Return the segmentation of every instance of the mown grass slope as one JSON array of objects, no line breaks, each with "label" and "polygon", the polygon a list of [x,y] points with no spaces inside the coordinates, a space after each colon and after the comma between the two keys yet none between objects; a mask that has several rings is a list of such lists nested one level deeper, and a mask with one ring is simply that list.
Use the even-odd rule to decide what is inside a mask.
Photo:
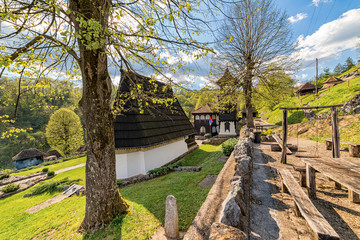
[{"label": "mown grass slope", "polygon": [[[119,190],[130,206],[130,212],[115,219],[110,226],[92,235],[82,235],[77,232],[85,213],[85,197],[73,196],[32,214],[26,213],[25,210],[55,196],[60,193],[46,194],[23,198],[23,195],[31,192],[32,188],[4,199],[0,199],[0,239],[106,239],[149,239],[157,228],[164,223],[165,205],[166,195],[173,194],[177,199],[179,211],[179,221],[180,229],[184,230],[189,226],[207,195],[210,188],[200,188],[195,185],[208,174],[218,174],[225,163],[216,160],[222,155],[219,146],[203,145],[199,149],[182,159],[183,165],[201,166],[204,168],[199,172],[176,172],[141,183],[132,185]],[[61,179],[67,177],[71,179],[82,179],[79,184],[85,185],[85,166],[59,174],[51,180]]]}]

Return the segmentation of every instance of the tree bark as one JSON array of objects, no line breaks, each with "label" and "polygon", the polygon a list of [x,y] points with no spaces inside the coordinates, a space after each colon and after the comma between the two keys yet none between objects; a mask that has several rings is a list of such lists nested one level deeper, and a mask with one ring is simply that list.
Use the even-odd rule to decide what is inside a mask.
[{"label": "tree bark", "polygon": [[[118,215],[128,210],[128,206],[120,195],[116,184],[115,151],[113,124],[113,115],[111,109],[111,80],[108,72],[106,48],[105,43],[97,47],[91,47],[91,43],[95,41],[99,42],[106,37],[105,30],[108,24],[109,12],[111,1],[97,0],[87,1],[89,0],[70,0],[69,5],[76,31],[84,36],[87,34],[91,36],[91,39],[86,38],[78,39],[80,58],[79,64],[82,73],[83,87],[83,95],[79,105],[83,113],[84,117],[88,140],[87,147],[86,178],[86,208],[85,217],[79,230],[92,233],[106,226]],[[93,30],[88,30],[86,25],[79,23],[82,21],[87,21],[93,19],[102,25],[102,29],[97,36],[93,34]]]},{"label": "tree bark", "polygon": [[254,123],[252,109],[252,103],[251,99],[252,95],[252,78],[251,74],[247,73],[245,77],[243,87],[245,98],[246,116],[246,123],[248,128],[255,128]]}]

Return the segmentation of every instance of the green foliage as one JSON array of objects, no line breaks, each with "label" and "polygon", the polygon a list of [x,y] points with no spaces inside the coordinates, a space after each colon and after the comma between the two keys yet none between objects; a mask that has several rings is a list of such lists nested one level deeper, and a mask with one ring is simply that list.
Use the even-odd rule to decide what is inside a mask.
[{"label": "green foliage", "polygon": [[273,130],[269,128],[270,129],[265,130],[267,131],[261,132],[262,137],[263,136],[271,135],[273,131]]},{"label": "green foliage", "polygon": [[160,176],[166,174],[171,171],[173,171],[175,167],[181,166],[181,162],[176,162],[178,163],[171,164],[167,166],[162,167],[153,169],[147,172],[149,173],[146,174],[150,175],[152,174],[156,176]]},{"label": "green foliage", "polygon": [[119,185],[123,185],[121,184],[125,181],[123,180],[116,180],[116,184]]},{"label": "green foliage", "polygon": [[207,139],[209,139],[213,136],[209,133],[208,133],[203,136]]},{"label": "green foliage", "polygon": [[83,129],[81,125],[80,118],[73,111],[69,109],[61,108],[53,113],[50,117],[49,123],[46,127],[46,138],[49,144],[53,148],[58,149],[66,155],[74,153],[83,143]]},{"label": "green foliage", "polygon": [[222,151],[225,156],[230,156],[232,152],[234,149],[234,148],[238,141],[238,139],[234,138],[233,138],[226,140],[223,144],[222,142],[221,148],[222,146]]},{"label": "green foliage", "polygon": [[2,188],[2,192],[7,193],[13,192],[19,189],[20,187],[20,185],[19,184],[15,184],[13,183],[6,186],[7,187]]},{"label": "green foliage", "polygon": [[49,169],[47,168],[43,168],[42,171],[42,172],[46,173],[44,172],[48,172]]},{"label": "green foliage", "polygon": [[4,174],[0,174],[0,180],[2,180],[7,178],[11,175],[5,173]]},{"label": "green foliage", "polygon": [[81,179],[70,179],[67,177],[59,180],[56,180],[44,182],[42,182],[38,185],[33,188],[32,187],[31,195],[37,195],[45,193],[49,193],[60,192],[64,191],[64,187],[67,186],[71,186],[72,184],[79,183]]},{"label": "green foliage", "polygon": [[55,172],[53,171],[49,171],[47,174],[48,177],[54,176],[55,174]]}]

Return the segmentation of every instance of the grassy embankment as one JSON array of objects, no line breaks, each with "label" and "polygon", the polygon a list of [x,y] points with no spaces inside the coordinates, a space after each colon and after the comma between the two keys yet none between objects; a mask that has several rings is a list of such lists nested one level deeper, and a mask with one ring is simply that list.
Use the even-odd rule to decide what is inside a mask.
[{"label": "grassy embankment", "polygon": [[[282,110],[278,109],[280,107],[298,107],[305,104],[309,104],[309,106],[319,106],[326,105],[343,104],[350,100],[356,94],[360,92],[360,77],[342,83],[328,89],[323,90],[319,92],[318,96],[312,95],[307,95],[299,97],[291,97],[280,103],[272,110],[262,109],[258,112],[263,112],[267,111],[262,117],[266,117],[268,122],[274,124],[281,125],[282,121]],[[304,115],[302,111],[289,111],[288,116],[288,120],[289,124],[301,123],[302,122],[307,122],[308,120]],[[326,114],[330,112],[330,109],[320,109],[313,111],[317,114]],[[353,71],[356,69],[352,69],[347,72]]]},{"label": "grassy embankment", "polygon": [[73,159],[59,163],[46,166],[42,166],[29,170],[23,171],[16,173],[10,174],[15,176],[17,175],[20,176],[23,176],[31,174],[42,171],[43,168],[48,168],[50,172],[51,171],[55,171],[69,167],[71,167],[86,162],[86,157],[84,156],[82,157]]},{"label": "grassy embankment", "polygon": [[[222,168],[225,163],[216,161],[222,154],[219,146],[203,145],[200,148],[183,159],[183,166],[203,166],[201,172],[176,172],[141,183],[126,187],[119,191],[130,205],[131,209],[130,213],[119,217],[107,228],[91,236],[84,236],[76,232],[85,214],[85,198],[76,196],[71,197],[32,214],[26,213],[25,210],[49,199],[58,194],[44,194],[27,198],[21,197],[25,194],[30,192],[31,188],[21,193],[0,200],[0,239],[96,239],[148,239],[160,225],[164,224],[165,204],[166,196],[172,194],[177,198],[179,213],[179,228],[183,230],[187,229],[207,195],[210,188],[200,188],[195,185],[208,174],[217,174]],[[85,167],[58,174],[54,179],[61,179],[67,177],[71,179],[82,179],[81,184],[85,184]]]}]

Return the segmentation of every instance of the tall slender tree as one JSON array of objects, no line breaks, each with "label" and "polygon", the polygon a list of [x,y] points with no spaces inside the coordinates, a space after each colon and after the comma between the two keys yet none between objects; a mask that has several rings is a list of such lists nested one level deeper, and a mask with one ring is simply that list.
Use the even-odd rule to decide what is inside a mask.
[{"label": "tall slender tree", "polygon": [[[237,86],[242,88],[247,112],[247,127],[254,127],[252,111],[252,96],[254,84],[259,81],[267,82],[266,73],[270,71],[278,71],[282,69],[288,70],[291,64],[287,55],[292,52],[293,48],[291,39],[292,35],[287,15],[276,7],[272,0],[242,0],[234,7],[229,10],[229,16],[225,21],[218,36],[218,47],[220,54],[215,60],[222,63],[214,66],[219,66],[228,67],[232,74],[238,79]],[[268,67],[270,64],[278,68],[272,68]]]}]

